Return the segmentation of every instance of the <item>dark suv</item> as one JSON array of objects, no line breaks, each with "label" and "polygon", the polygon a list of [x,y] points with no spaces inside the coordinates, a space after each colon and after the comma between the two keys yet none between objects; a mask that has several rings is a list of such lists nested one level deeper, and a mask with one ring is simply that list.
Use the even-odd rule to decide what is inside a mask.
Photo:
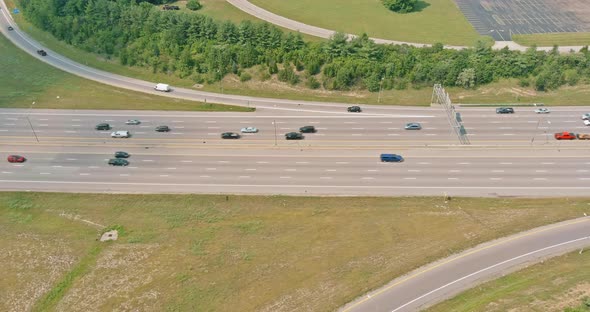
[{"label": "dark suv", "polygon": [[362,111],[360,107],[358,106],[352,106],[347,108],[348,112],[360,112]]},{"label": "dark suv", "polygon": [[47,55],[46,51],[42,50],[37,50],[37,53],[42,56],[46,56]]},{"label": "dark suv", "polygon": [[317,131],[314,126],[304,126],[299,129],[301,133],[313,133],[317,132]]},{"label": "dark suv", "polygon": [[109,124],[107,123],[101,123],[97,125],[96,125],[95,129],[98,130],[110,130],[111,128]]},{"label": "dark suv", "polygon": [[240,137],[241,136],[237,133],[229,132],[224,132],[226,133],[222,133],[221,136],[222,139],[239,139]]},{"label": "dark suv", "polygon": [[300,140],[304,138],[304,137],[301,133],[295,132],[291,132],[286,134],[285,135],[286,139],[289,140]]},{"label": "dark suv", "polygon": [[167,126],[163,125],[161,126],[157,126],[155,130],[155,131],[160,132],[169,132],[170,130],[171,129]]},{"label": "dark suv", "polygon": [[510,114],[514,113],[514,109],[509,107],[503,107],[499,108],[496,108],[496,113],[499,114]]}]

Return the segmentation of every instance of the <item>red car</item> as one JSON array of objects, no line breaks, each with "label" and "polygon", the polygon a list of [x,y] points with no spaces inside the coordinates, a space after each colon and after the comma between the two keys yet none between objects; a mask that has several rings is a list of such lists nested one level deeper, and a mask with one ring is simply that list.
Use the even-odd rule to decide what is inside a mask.
[{"label": "red car", "polygon": [[554,135],[555,139],[560,140],[572,140],[576,139],[576,134],[574,133],[566,132],[563,132],[559,133],[555,133]]},{"label": "red car", "polygon": [[26,161],[26,158],[22,156],[16,155],[11,155],[7,157],[8,162],[13,163],[22,163]]}]

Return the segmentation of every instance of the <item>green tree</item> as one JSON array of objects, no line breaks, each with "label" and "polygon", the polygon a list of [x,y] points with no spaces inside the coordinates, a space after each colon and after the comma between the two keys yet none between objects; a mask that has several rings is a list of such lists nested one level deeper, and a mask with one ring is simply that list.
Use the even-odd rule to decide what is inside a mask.
[{"label": "green tree", "polygon": [[202,6],[198,0],[188,0],[186,7],[190,10],[194,11],[198,10],[202,8]]},{"label": "green tree", "polygon": [[416,0],[382,0],[383,5],[390,10],[399,13],[408,13],[413,11],[416,7],[418,1]]},{"label": "green tree", "polygon": [[471,88],[475,87],[476,77],[475,69],[471,68],[467,68],[469,69],[464,69],[458,76],[456,81],[456,85],[460,86],[467,89],[467,88]]}]

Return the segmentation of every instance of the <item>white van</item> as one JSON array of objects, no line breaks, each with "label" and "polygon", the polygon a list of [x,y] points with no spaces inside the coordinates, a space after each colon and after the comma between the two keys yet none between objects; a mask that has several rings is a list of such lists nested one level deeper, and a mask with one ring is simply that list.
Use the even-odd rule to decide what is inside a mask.
[{"label": "white van", "polygon": [[129,131],[114,131],[116,132],[112,132],[111,135],[112,138],[129,138],[130,136]]},{"label": "white van", "polygon": [[156,91],[169,92],[172,90],[168,84],[158,83],[154,88]]}]

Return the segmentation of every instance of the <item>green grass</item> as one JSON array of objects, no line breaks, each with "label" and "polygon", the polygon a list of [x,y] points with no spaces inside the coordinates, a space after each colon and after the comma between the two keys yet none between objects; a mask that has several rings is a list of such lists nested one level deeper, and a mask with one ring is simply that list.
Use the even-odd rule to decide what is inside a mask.
[{"label": "green grass", "polygon": [[325,0],[321,1],[311,0],[288,1],[270,0],[254,0],[250,2],[277,14],[307,24],[337,31],[356,34],[366,33],[372,37],[402,41],[421,43],[433,43],[440,42],[453,45],[473,45],[481,37],[472,27],[452,0],[433,0],[421,1],[423,7],[417,12],[406,14],[400,14],[392,12],[385,8],[379,0],[366,1],[344,0]]},{"label": "green grass", "polygon": [[0,49],[2,53],[0,60],[0,67],[2,71],[0,78],[0,108],[29,108],[34,101],[34,108],[73,109],[126,109],[149,110],[179,110],[202,111],[251,111],[247,108],[213,104],[174,99],[121,89],[84,79],[64,72],[37,60],[15,46],[4,37],[0,35]]},{"label": "green grass", "polygon": [[541,46],[552,46],[556,45],[563,46],[571,46],[590,45],[590,32],[583,33],[558,33],[538,34],[516,35],[512,36],[513,41],[525,46],[530,46],[534,45]]},{"label": "green grass", "polygon": [[[417,267],[479,243],[541,225],[575,217],[588,212],[588,199],[496,199],[454,198],[448,203],[441,197],[372,198],[257,196],[73,194],[0,192],[0,233],[3,237],[3,264],[0,268],[0,303],[0,310],[12,310],[14,305],[45,307],[59,312],[73,305],[81,309],[114,310],[229,311],[233,310],[312,311],[334,310],[357,296]],[[89,261],[101,230],[81,220],[124,228],[126,233],[118,241],[104,244],[96,259]],[[20,213],[25,218],[13,218],[13,213]],[[57,302],[47,301],[47,297],[56,298]]]},{"label": "green grass", "polygon": [[578,307],[582,300],[590,294],[590,250],[580,254],[576,252],[544,262],[484,284],[467,291],[449,300],[439,304],[427,310],[428,312],[447,311],[465,312],[480,311],[492,312],[499,311],[562,311],[567,307]]}]

